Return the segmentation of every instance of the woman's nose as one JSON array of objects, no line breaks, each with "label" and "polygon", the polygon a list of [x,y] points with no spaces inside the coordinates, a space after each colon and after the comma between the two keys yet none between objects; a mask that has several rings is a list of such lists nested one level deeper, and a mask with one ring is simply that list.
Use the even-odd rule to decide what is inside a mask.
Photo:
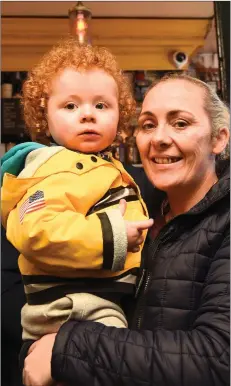
[{"label": "woman's nose", "polygon": [[172,139],[170,134],[167,128],[163,126],[161,127],[156,127],[152,134],[151,140],[151,144],[157,148],[159,148],[161,149],[169,147],[172,143]]},{"label": "woman's nose", "polygon": [[86,107],[82,107],[80,113],[80,121],[81,123],[90,122],[95,122],[96,120],[95,115],[93,110],[94,109],[89,106],[84,106]]}]

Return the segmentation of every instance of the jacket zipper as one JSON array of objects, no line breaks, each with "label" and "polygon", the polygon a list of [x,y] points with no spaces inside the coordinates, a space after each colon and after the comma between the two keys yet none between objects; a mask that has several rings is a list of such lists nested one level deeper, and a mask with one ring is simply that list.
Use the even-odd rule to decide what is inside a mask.
[{"label": "jacket zipper", "polygon": [[[143,303],[142,306],[140,309],[139,315],[137,319],[137,324],[136,324],[138,329],[140,329],[141,324],[143,317]],[[148,273],[148,276],[147,276],[144,288],[143,296],[143,298],[146,292],[150,281],[151,275],[152,274]]]},{"label": "jacket zipper", "polygon": [[146,272],[146,269],[143,269],[142,272],[141,277],[138,284],[137,288],[135,292],[135,298],[137,298],[139,292],[142,284],[143,282],[144,277]]},{"label": "jacket zipper", "polygon": [[[144,302],[144,298],[148,288],[150,282],[151,276],[151,272],[148,272],[145,282],[143,291],[141,304],[137,318],[136,326],[139,330],[140,329],[143,318]],[[167,241],[171,238],[171,233],[164,240],[164,236],[166,233],[161,234],[161,232],[158,237],[154,240],[157,242],[153,253],[152,254],[152,261],[153,261],[155,257],[160,245],[163,240],[166,242]],[[137,288],[135,296],[137,297],[143,281],[144,277],[146,273],[147,269],[144,269],[139,283]],[[172,219],[169,223],[172,221],[173,221]]]},{"label": "jacket zipper", "polygon": [[[148,288],[150,281],[151,277],[151,273],[149,271],[148,273],[145,282],[142,296],[141,305],[139,309],[136,323],[135,323],[137,328],[140,329],[143,318],[144,304],[144,298]],[[165,240],[164,238],[164,234],[166,234],[161,232],[158,236],[155,241],[157,242],[156,247],[152,255],[152,259],[153,261],[158,250],[159,246],[163,240],[163,238],[165,242],[169,240],[171,237],[171,233]],[[176,220],[176,218],[184,216],[184,217],[189,216],[196,215],[200,214],[204,212],[204,208],[192,213],[184,213],[177,216],[169,221],[168,225]],[[147,269],[143,269],[143,270],[135,295],[135,297],[137,297],[143,282],[145,276],[147,271]],[[211,204],[210,202],[210,208],[213,203],[218,201],[216,198]],[[223,198],[225,195],[224,193]]]},{"label": "jacket zipper", "polygon": [[[141,305],[137,319],[137,322],[136,325],[139,330],[140,328],[143,317],[144,300],[141,303]],[[145,281],[144,288],[142,296],[142,301],[143,300],[148,288],[151,277],[151,272],[148,272],[147,276]],[[144,269],[142,274],[141,279],[137,288],[136,295],[137,296],[143,281],[145,275],[147,270],[145,269]],[[159,238],[154,252],[152,255],[152,260],[153,260],[160,244]]]}]

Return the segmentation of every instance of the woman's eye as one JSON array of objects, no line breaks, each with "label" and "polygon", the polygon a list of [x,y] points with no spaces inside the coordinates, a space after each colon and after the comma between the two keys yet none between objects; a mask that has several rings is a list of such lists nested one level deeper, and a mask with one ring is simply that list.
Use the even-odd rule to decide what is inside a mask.
[{"label": "woman's eye", "polygon": [[150,130],[154,128],[154,124],[151,122],[147,122],[149,123],[145,123],[141,125],[141,128],[144,130]]},{"label": "woman's eye", "polygon": [[66,103],[65,109],[72,110],[73,110],[78,107],[73,103],[68,103],[67,105]]},{"label": "woman's eye", "polygon": [[98,109],[102,109],[106,108],[106,104],[102,102],[98,102],[100,103],[97,103],[95,107]]},{"label": "woman's eye", "polygon": [[174,127],[182,129],[183,128],[184,128],[189,125],[189,123],[185,121],[181,120],[177,121],[173,124]]}]

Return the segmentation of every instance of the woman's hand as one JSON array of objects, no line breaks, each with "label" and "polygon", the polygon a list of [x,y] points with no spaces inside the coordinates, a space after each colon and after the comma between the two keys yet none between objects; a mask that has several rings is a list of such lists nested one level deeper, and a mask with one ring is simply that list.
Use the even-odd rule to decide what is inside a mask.
[{"label": "woman's hand", "polygon": [[[140,247],[144,240],[144,238],[142,234],[143,230],[145,230],[151,228],[155,220],[151,219],[146,219],[148,220],[134,221],[125,221],[127,236],[128,245],[127,250],[128,252],[132,252],[134,253],[139,251]],[[119,208],[122,215],[123,217],[126,211],[127,203],[125,199],[121,199],[119,204]]]},{"label": "woman's hand", "polygon": [[56,336],[56,332],[52,334],[49,334],[44,336],[39,340],[32,344],[28,351],[28,355],[25,360],[24,364],[23,375],[23,384],[26,386],[50,386],[57,385],[51,377],[51,363],[52,351]]}]

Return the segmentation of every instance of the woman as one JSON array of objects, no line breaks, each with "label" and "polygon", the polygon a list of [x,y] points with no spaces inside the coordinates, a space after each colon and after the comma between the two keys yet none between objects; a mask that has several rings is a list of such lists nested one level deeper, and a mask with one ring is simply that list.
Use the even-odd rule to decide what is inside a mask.
[{"label": "woman", "polygon": [[152,184],[166,194],[161,201],[155,214],[155,223],[150,235],[149,247],[145,250],[140,279],[137,288],[137,304],[130,330],[104,326],[100,323],[69,321],[62,326],[57,334],[46,336],[32,346],[29,354],[25,361],[24,374],[25,385],[44,386],[52,384],[52,379],[67,385],[81,385],[108,386],[112,385],[193,386],[229,385],[229,197],[229,171],[224,161],[218,162],[218,157],[227,150],[229,135],[229,116],[228,109],[205,83],[187,76],[171,76],[162,79],[154,84],[145,97],[139,121],[140,129],[137,136],[137,142],[145,171]]}]

